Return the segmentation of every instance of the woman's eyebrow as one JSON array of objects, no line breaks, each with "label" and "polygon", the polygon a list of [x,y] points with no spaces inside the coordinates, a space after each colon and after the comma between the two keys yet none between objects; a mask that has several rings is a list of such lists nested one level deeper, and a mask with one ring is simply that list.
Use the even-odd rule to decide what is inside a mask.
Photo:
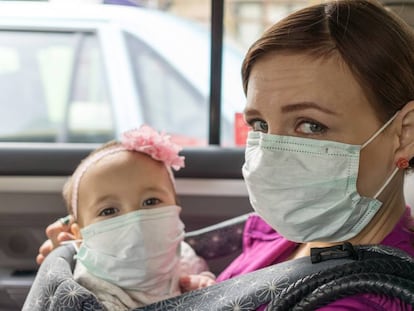
[{"label": "woman's eyebrow", "polygon": [[260,112],[259,111],[255,109],[245,108],[243,112],[244,116],[247,117],[255,115],[254,116],[260,115]]},{"label": "woman's eyebrow", "polygon": [[313,102],[300,102],[296,103],[288,104],[284,106],[282,106],[281,111],[284,113],[292,112],[309,109],[315,109],[331,115],[337,115],[337,113],[333,111],[319,105]]}]

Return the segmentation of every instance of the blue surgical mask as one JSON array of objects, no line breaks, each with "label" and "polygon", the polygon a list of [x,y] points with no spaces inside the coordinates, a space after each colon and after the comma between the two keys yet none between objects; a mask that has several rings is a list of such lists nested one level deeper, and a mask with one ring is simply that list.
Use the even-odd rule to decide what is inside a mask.
[{"label": "blue surgical mask", "polygon": [[381,133],[392,121],[395,115],[382,127],[363,145],[351,145],[337,142],[296,137],[275,135],[258,132],[250,132],[248,136],[243,173],[246,182],[251,204],[256,212],[272,227],[288,240],[299,242],[321,241],[330,242],[340,242],[353,238],[368,224],[383,204],[377,198],[399,169],[394,171],[381,188],[372,198],[364,197],[358,193],[356,185],[359,165],[360,151]]}]

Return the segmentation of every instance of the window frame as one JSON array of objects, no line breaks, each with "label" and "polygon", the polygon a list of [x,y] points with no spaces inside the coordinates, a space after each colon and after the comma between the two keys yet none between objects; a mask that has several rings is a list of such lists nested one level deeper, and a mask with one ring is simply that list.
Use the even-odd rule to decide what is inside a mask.
[{"label": "window frame", "polygon": [[223,47],[224,17],[224,0],[211,0],[211,27],[210,74],[210,88],[208,126],[209,124],[208,133],[208,145],[220,145],[221,127],[221,111],[222,75]]}]

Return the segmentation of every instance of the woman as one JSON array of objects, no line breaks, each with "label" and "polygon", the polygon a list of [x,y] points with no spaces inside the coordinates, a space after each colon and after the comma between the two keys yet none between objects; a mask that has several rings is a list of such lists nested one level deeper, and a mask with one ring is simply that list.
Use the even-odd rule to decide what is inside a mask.
[{"label": "woman", "polygon": [[[414,154],[414,40],[412,32],[406,25],[375,2],[353,0],[327,3],[308,8],[293,14],[272,27],[248,50],[242,69],[244,88],[247,98],[245,117],[253,130],[249,135],[243,172],[252,205],[260,217],[252,216],[246,225],[244,253],[219,276],[222,280],[290,259],[309,255],[311,247],[327,247],[346,240],[354,244],[382,244],[397,247],[414,256],[413,233],[408,230],[411,221],[410,212],[405,206],[403,190],[404,171]],[[345,299],[330,305],[326,309],[400,310],[411,309],[396,300],[360,295],[351,299]]]},{"label": "woman", "polygon": [[[291,259],[306,256],[312,247],[326,247],[345,241],[355,244],[383,244],[399,248],[414,256],[414,235],[409,229],[412,221],[404,200],[403,188],[404,174],[414,153],[414,35],[407,25],[376,2],[363,0],[339,0],[312,6],[292,14],[270,28],[250,48],[243,63],[242,74],[247,101],[245,117],[253,130],[249,135],[243,172],[252,205],[258,215],[250,217],[246,225],[243,254],[228,267],[218,279],[223,280]],[[372,295],[358,295],[353,297],[336,301],[322,310],[412,310],[398,300]],[[61,231],[51,227],[48,231]]]}]

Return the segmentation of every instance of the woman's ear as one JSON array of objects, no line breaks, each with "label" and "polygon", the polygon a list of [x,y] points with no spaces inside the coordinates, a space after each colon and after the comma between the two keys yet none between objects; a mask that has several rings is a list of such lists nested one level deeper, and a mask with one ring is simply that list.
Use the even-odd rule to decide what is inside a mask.
[{"label": "woman's ear", "polygon": [[[402,159],[409,161],[414,158],[414,101],[410,101],[401,109],[398,116],[396,117],[398,137],[398,147],[395,153],[394,163],[396,163]],[[414,164],[413,161],[410,163]]]},{"label": "woman's ear", "polygon": [[80,228],[79,226],[76,222],[72,224],[70,229],[76,240],[77,239],[82,239],[81,233],[80,232]]}]

